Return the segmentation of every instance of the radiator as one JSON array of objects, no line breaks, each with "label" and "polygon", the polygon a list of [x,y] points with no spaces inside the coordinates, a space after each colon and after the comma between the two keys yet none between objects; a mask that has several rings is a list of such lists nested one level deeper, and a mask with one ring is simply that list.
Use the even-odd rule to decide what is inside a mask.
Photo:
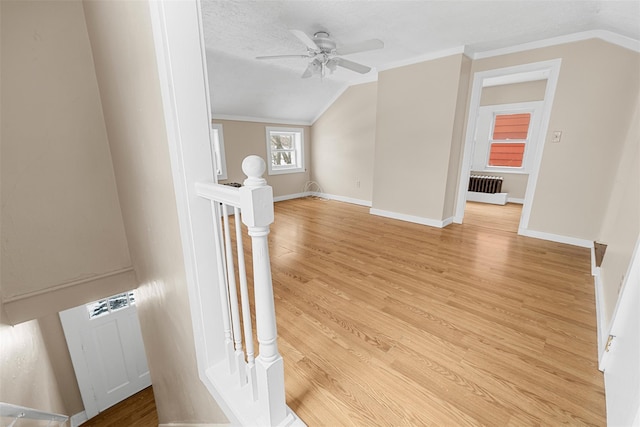
[{"label": "radiator", "polygon": [[501,193],[503,178],[494,176],[485,176],[471,175],[470,177],[468,191],[483,193]]}]

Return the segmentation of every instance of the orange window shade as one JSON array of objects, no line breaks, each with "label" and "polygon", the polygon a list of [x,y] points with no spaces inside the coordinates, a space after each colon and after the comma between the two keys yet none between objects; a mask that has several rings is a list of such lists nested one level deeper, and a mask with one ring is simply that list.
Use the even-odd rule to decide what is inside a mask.
[{"label": "orange window shade", "polygon": [[522,140],[527,138],[531,116],[531,113],[525,113],[521,114],[496,115],[495,119],[493,137],[494,140],[499,140],[518,139]]},{"label": "orange window shade", "polygon": [[495,143],[491,144],[488,166],[515,167],[522,167],[525,148],[525,142],[520,143]]}]

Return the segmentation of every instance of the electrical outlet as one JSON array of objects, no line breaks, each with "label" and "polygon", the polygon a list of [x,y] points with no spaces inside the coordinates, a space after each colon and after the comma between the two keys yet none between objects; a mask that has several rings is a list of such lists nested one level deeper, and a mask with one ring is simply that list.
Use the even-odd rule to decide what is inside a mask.
[{"label": "electrical outlet", "polygon": [[358,179],[356,182],[356,188],[360,188],[360,182]]},{"label": "electrical outlet", "polygon": [[555,143],[559,143],[561,141],[562,131],[554,131],[553,134],[551,142]]}]

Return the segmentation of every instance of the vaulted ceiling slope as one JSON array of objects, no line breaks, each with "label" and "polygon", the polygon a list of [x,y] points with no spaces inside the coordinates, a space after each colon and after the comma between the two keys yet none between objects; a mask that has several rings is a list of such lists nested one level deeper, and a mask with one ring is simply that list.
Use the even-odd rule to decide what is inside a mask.
[{"label": "vaulted ceiling slope", "polygon": [[[336,98],[347,85],[376,80],[376,71],[404,64],[442,52],[458,50],[473,54],[579,33],[609,34],[638,49],[640,45],[640,0],[611,1],[583,1],[567,0],[545,1],[477,1],[254,1],[202,0],[205,41],[214,116],[267,120],[278,122],[311,124]],[[306,54],[306,46],[291,33],[291,29],[301,30],[312,37],[316,31],[327,31],[339,45],[375,38],[384,40],[384,49],[352,54],[344,58],[373,67],[372,71],[364,75],[340,68],[322,80],[319,76],[301,79],[309,60],[304,58],[256,60],[257,55]]]}]

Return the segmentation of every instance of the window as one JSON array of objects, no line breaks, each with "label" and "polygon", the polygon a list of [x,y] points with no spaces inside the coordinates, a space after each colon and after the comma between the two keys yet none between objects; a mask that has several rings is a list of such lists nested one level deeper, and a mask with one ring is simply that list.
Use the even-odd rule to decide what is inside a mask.
[{"label": "window", "polygon": [[268,173],[271,175],[289,173],[304,172],[304,132],[302,128],[294,128],[266,127],[267,157],[271,160],[267,162],[268,164]]},{"label": "window", "polygon": [[87,304],[86,306],[90,319],[111,313],[112,312],[135,304],[135,296],[133,291],[130,291]]},{"label": "window", "polygon": [[223,180],[227,179],[226,160],[225,155],[223,131],[221,124],[212,124],[211,135],[211,145],[212,161],[214,166],[214,170],[219,180]]},{"label": "window", "polygon": [[503,114],[495,115],[494,119],[492,139],[489,141],[490,147],[487,166],[494,167],[523,168],[524,164],[524,156],[527,142],[528,142],[531,117],[531,113],[522,113],[518,114]]}]

